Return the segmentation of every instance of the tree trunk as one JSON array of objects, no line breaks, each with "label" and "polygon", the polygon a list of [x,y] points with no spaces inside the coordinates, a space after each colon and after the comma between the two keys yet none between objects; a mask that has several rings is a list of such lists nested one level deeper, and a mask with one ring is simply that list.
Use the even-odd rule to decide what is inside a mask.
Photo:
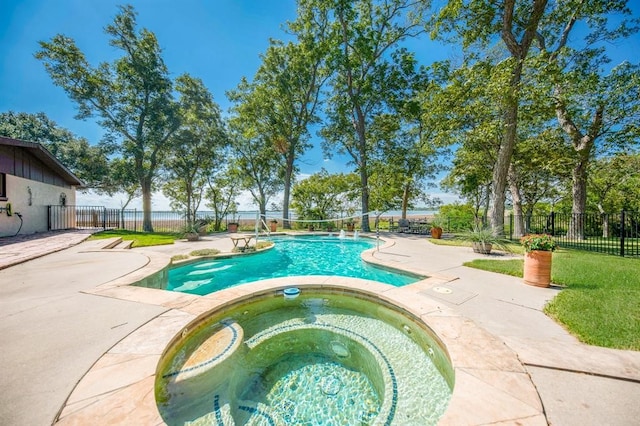
[{"label": "tree trunk", "polygon": [[486,226],[489,213],[490,205],[490,198],[491,184],[488,184],[485,189],[485,193],[483,201],[483,215],[482,213],[483,225],[485,225]]},{"label": "tree trunk", "polygon": [[584,232],[583,217],[586,210],[588,167],[591,152],[595,143],[595,139],[601,130],[604,111],[604,106],[600,106],[595,110],[592,121],[586,134],[583,134],[571,118],[562,98],[562,89],[559,85],[554,88],[556,100],[555,110],[558,121],[562,129],[569,137],[573,147],[577,155],[577,160],[572,171],[572,215],[569,226],[568,233],[568,238],[580,239],[584,239]]},{"label": "tree trunk", "polygon": [[144,178],[141,183],[142,194],[143,208],[143,223],[142,227],[144,232],[153,232],[153,228],[151,216],[152,212],[151,207],[151,199],[152,195],[151,186],[151,179]]},{"label": "tree trunk", "polygon": [[522,199],[520,198],[520,194],[517,187],[511,183],[511,197],[513,200],[513,228],[512,230],[514,238],[521,238],[524,234],[524,213],[522,207]]},{"label": "tree trunk", "polygon": [[517,176],[515,168],[512,163],[509,168],[509,174],[508,176],[510,191],[513,203],[513,215],[514,217],[512,234],[515,238],[519,238],[523,236],[525,232],[523,220],[523,215],[522,198],[520,194],[517,182]]},{"label": "tree trunk", "polygon": [[267,198],[264,193],[264,192],[261,188],[259,192],[260,193],[259,202],[259,213],[260,219],[264,219],[266,216],[266,212]]},{"label": "tree trunk", "polygon": [[402,204],[402,216],[401,214],[402,219],[406,219],[407,217],[407,212],[408,204],[410,193],[409,189],[409,184],[407,183],[403,189]]},{"label": "tree trunk", "polygon": [[187,210],[186,212],[187,224],[191,226],[195,224],[195,219],[192,208],[192,197],[190,185],[187,185]]},{"label": "tree trunk", "polygon": [[574,239],[584,239],[584,215],[586,211],[587,185],[587,179],[588,153],[585,157],[584,152],[579,152],[579,158],[572,171],[572,214],[569,226],[568,237]]},{"label": "tree trunk", "polygon": [[601,215],[602,221],[602,237],[605,238],[609,238],[610,234],[609,225],[609,216],[605,211],[601,203],[599,202],[598,201],[597,206],[598,210]]},{"label": "tree trunk", "polygon": [[[284,229],[291,229],[291,224],[289,220],[289,215],[290,193],[292,183],[294,166],[295,157],[295,153],[292,149],[287,153],[284,183],[283,213],[282,217]],[[289,146],[292,146],[291,142]]]},{"label": "tree trunk", "polygon": [[506,101],[504,116],[504,131],[493,172],[491,200],[492,201],[489,216],[491,226],[495,235],[504,235],[504,207],[508,173],[510,164],[516,141],[517,133],[518,101],[518,87],[521,79],[522,67],[522,61],[519,60],[513,69]]},{"label": "tree trunk", "polygon": [[504,131],[493,172],[492,189],[492,206],[490,212],[490,222],[495,235],[504,235],[504,212],[505,192],[507,184],[507,175],[517,137],[517,125],[519,101],[518,97],[523,65],[531,45],[537,33],[539,23],[544,13],[548,0],[534,0],[531,13],[525,20],[523,24],[526,29],[523,34],[518,36],[519,41],[513,31],[513,24],[516,19],[514,15],[516,0],[505,0],[502,5],[502,29],[500,35],[502,40],[509,51],[512,59],[516,61],[512,70],[509,84],[506,95],[504,115]]},{"label": "tree trunk", "polygon": [[363,232],[370,232],[369,221],[369,213],[368,215],[369,207],[369,198],[368,179],[368,175],[364,167],[362,167],[360,172],[362,188],[361,203],[362,201],[362,221],[361,228]]}]

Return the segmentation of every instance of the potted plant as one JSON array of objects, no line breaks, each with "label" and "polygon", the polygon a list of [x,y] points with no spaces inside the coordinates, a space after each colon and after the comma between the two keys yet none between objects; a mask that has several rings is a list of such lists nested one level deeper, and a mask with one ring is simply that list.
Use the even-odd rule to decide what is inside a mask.
[{"label": "potted plant", "polygon": [[183,230],[183,237],[189,241],[198,241],[200,236],[199,233],[199,224],[195,223],[193,223],[185,226]]},{"label": "potted plant", "polygon": [[501,236],[496,236],[491,228],[474,224],[472,229],[463,234],[462,239],[471,243],[474,252],[484,254],[490,254],[493,248],[497,248],[505,251],[509,251],[508,246],[509,241]]},{"label": "potted plant", "polygon": [[347,228],[348,233],[349,232],[353,232],[354,231],[355,225],[353,218],[348,218],[345,223]]},{"label": "potted plant", "polygon": [[531,234],[523,236],[520,241],[523,246],[525,251],[524,260],[524,272],[523,276],[525,284],[540,287],[549,287],[551,280],[552,253],[557,247],[557,245],[551,236],[547,234]]},{"label": "potted plant", "polygon": [[276,219],[272,219],[270,222],[270,230],[271,232],[275,232],[277,231],[277,227],[278,221]]},{"label": "potted plant", "polygon": [[432,225],[430,232],[432,238],[436,239],[440,239],[442,237],[443,231],[440,220],[436,217],[433,222]]}]

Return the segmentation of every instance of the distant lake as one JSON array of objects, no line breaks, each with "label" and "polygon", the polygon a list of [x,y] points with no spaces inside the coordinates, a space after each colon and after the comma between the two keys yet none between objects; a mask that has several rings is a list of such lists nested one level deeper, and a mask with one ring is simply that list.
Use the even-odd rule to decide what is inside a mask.
[{"label": "distant lake", "polygon": [[[152,211],[152,219],[170,219],[168,218],[178,219],[182,217],[183,212],[165,211]],[[417,209],[407,211],[407,216],[432,216],[438,213],[438,209]],[[251,211],[240,211],[233,215],[233,218],[241,220],[252,220],[256,219],[258,212],[255,210]],[[135,217],[141,219],[143,214],[142,210],[131,210],[127,209],[125,212],[125,218],[132,219]],[[401,210],[391,210],[383,213],[380,217],[401,217]],[[282,211],[267,211],[266,215],[267,219],[275,218],[278,219],[282,218]],[[198,217],[213,217],[214,215],[212,211],[198,210]],[[331,219],[339,220],[348,217],[348,214],[342,213]],[[297,216],[294,212],[290,212],[290,218],[294,220]],[[375,213],[370,213],[371,220],[375,217]],[[355,212],[353,216],[360,216],[360,212]],[[228,215],[228,220],[232,219],[232,215]]]}]

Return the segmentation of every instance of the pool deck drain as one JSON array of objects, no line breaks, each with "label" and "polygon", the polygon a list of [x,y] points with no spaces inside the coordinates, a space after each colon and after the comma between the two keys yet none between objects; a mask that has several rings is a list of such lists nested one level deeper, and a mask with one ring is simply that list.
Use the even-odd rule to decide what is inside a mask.
[{"label": "pool deck drain", "polygon": [[449,286],[444,285],[440,285],[419,292],[419,294],[456,305],[461,305],[479,295],[478,294]]}]

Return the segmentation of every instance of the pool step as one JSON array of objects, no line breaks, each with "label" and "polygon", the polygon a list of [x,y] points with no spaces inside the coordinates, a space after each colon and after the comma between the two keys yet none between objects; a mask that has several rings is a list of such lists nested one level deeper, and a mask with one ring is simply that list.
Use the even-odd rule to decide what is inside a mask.
[{"label": "pool step", "polygon": [[112,248],[119,249],[131,249],[132,246],[134,242],[133,240],[123,240],[116,246]]},{"label": "pool step", "polygon": [[126,249],[130,249],[134,241],[132,240],[124,240],[120,237],[116,237],[103,240],[101,247],[101,249],[119,249],[117,250]]},{"label": "pool step", "polygon": [[122,238],[120,237],[112,237],[114,238],[110,238],[102,240],[101,241],[100,245],[101,249],[112,249],[118,245],[122,242]]},{"label": "pool step", "polygon": [[198,376],[213,368],[231,356],[241,344],[244,336],[244,332],[241,326],[237,323],[233,321],[222,321],[219,328],[215,331],[194,350],[188,354],[184,363],[179,369],[168,373],[163,376],[165,378],[171,378],[175,382],[179,382],[194,377]]}]

